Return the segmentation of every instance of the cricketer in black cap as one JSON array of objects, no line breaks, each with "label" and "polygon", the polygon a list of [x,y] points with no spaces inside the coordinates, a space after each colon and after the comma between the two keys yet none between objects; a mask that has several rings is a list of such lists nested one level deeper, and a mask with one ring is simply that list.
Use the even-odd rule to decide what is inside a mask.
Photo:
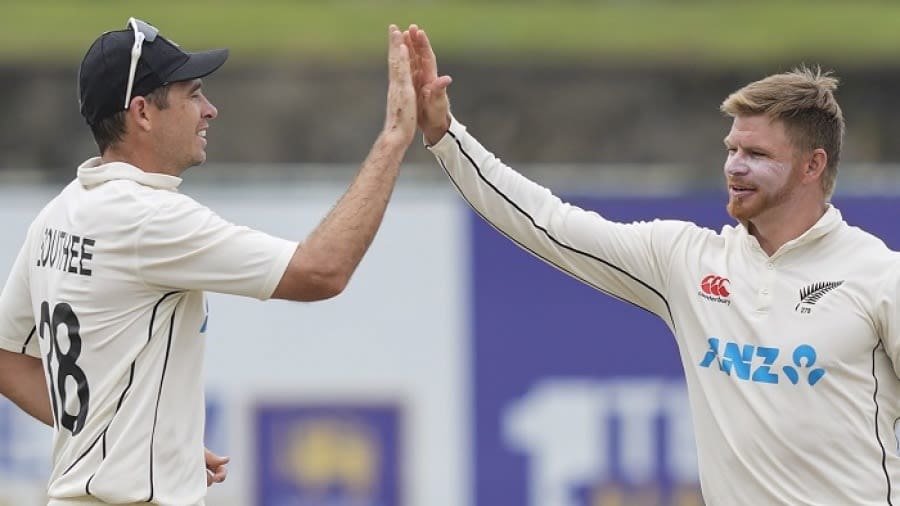
[{"label": "cricketer in black cap", "polygon": [[[352,183],[315,229],[302,241],[285,239],[227,221],[180,190],[182,171],[206,161],[207,131],[219,113],[203,92],[201,78],[223,65],[227,52],[185,53],[144,22],[129,19],[126,30],[102,34],[85,55],[79,80],[81,108],[101,151],[78,166],[76,178],[47,203],[32,222],[0,297],[0,394],[54,430],[52,465],[47,490],[48,506],[125,505],[143,504],[203,506],[208,485],[225,479],[227,459],[203,450],[205,396],[202,366],[209,312],[205,292],[309,302],[335,297],[345,289],[380,227],[406,152],[416,133],[416,100],[409,49],[397,25],[388,27],[387,86],[384,124]],[[63,354],[57,345],[57,332],[65,342]],[[284,218],[295,219],[289,209]]]},{"label": "cricketer in black cap", "polygon": [[[136,96],[145,96],[161,86],[174,82],[189,80],[206,76],[218,69],[228,57],[228,49],[220,49],[192,53],[183,51],[175,44],[161,36],[156,28],[132,17],[124,30],[106,32],[93,42],[82,61],[79,72],[79,88],[80,110],[89,125],[95,125],[101,120],[127,108],[127,101]],[[130,95],[126,98],[131,73],[130,69],[133,59],[136,63]],[[142,44],[135,43],[138,38],[143,38]]]}]

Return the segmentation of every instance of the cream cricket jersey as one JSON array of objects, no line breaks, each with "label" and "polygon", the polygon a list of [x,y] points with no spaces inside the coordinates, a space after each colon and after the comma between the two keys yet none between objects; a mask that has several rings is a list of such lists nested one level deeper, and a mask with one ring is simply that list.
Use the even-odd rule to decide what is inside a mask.
[{"label": "cream cricket jersey", "polygon": [[620,224],[565,203],[505,165],[467,133],[464,126],[454,121],[445,137],[430,149],[466,200],[496,228],[526,250],[594,288],[641,307],[659,316],[675,335],[685,371],[697,441],[701,485],[706,503],[711,506],[827,505],[831,506],[900,505],[900,469],[893,423],[900,417],[897,367],[900,363],[900,322],[898,316],[898,256],[875,237],[844,223],[838,210],[831,206],[815,226],[768,257],[745,228],[727,226],[719,233],[677,220]]},{"label": "cream cricket jersey", "polygon": [[203,439],[205,413],[203,367],[207,311],[204,290],[265,299],[271,296],[298,244],[227,222],[205,207],[177,191],[181,178],[144,172],[126,163],[103,164],[95,157],[79,167],[77,178],[43,209],[32,224],[0,299],[0,348],[42,358],[55,419],[52,467],[48,493],[51,505],[144,502],[177,506],[202,504],[206,491]]}]

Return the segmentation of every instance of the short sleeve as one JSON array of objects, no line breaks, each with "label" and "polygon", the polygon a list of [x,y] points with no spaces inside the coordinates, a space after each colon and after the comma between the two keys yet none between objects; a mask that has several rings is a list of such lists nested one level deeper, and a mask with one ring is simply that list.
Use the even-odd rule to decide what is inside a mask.
[{"label": "short sleeve", "polygon": [[146,284],[167,289],[200,290],[266,299],[270,298],[284,273],[298,244],[250,228],[233,224],[221,218],[209,209],[190,198],[179,194],[160,208],[142,224],[135,247],[137,269]]},{"label": "short sleeve", "polygon": [[40,355],[38,340],[35,335],[36,331],[29,280],[29,269],[28,240],[19,253],[0,296],[0,348],[12,352],[23,353],[39,359]]}]

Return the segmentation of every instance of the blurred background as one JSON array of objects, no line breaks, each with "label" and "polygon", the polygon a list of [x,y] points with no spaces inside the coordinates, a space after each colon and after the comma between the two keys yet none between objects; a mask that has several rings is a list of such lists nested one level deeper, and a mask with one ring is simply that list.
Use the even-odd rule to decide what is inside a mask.
[{"label": "blurred background", "polygon": [[[0,272],[8,272],[30,220],[97,150],[77,106],[76,73],[82,54],[102,31],[123,28],[129,15],[144,19],[187,50],[230,47],[229,63],[204,82],[205,92],[220,112],[209,131],[208,164],[187,171],[182,189],[229,220],[300,240],[320,221],[349,183],[384,121],[386,25],[417,23],[430,34],[442,71],[455,79],[450,91],[454,114],[483,143],[517,169],[574,202],[619,220],[666,218],[691,220],[716,229],[730,222],[723,209],[722,140],[731,124],[717,109],[724,97],[750,81],[803,64],[834,70],[842,83],[837,93],[848,124],[835,200],[847,220],[880,235],[894,249],[900,248],[900,144],[894,139],[900,129],[900,4],[892,2],[809,1],[589,0],[400,1],[160,0],[155,2],[4,0],[0,23],[0,217],[6,231],[0,247]],[[664,325],[651,316],[582,286],[520,251],[475,217],[453,191],[429,153],[415,141],[381,231],[346,292],[333,301],[304,305],[211,295],[205,375],[208,381],[207,445],[233,458],[228,481],[211,489],[208,504],[231,506],[697,506],[701,505],[689,409],[677,350]],[[0,400],[0,505],[44,505],[51,432]]]}]

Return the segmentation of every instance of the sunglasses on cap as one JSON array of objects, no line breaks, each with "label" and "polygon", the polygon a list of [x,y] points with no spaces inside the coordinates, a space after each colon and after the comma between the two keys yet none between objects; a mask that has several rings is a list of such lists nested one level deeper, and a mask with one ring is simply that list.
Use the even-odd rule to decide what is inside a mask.
[{"label": "sunglasses on cap", "polygon": [[157,28],[143,21],[130,16],[126,28],[131,27],[134,32],[134,44],[131,51],[131,58],[124,105],[125,110],[129,108],[137,66],[142,53],[142,47],[144,42],[152,43],[156,38],[159,32]]}]

